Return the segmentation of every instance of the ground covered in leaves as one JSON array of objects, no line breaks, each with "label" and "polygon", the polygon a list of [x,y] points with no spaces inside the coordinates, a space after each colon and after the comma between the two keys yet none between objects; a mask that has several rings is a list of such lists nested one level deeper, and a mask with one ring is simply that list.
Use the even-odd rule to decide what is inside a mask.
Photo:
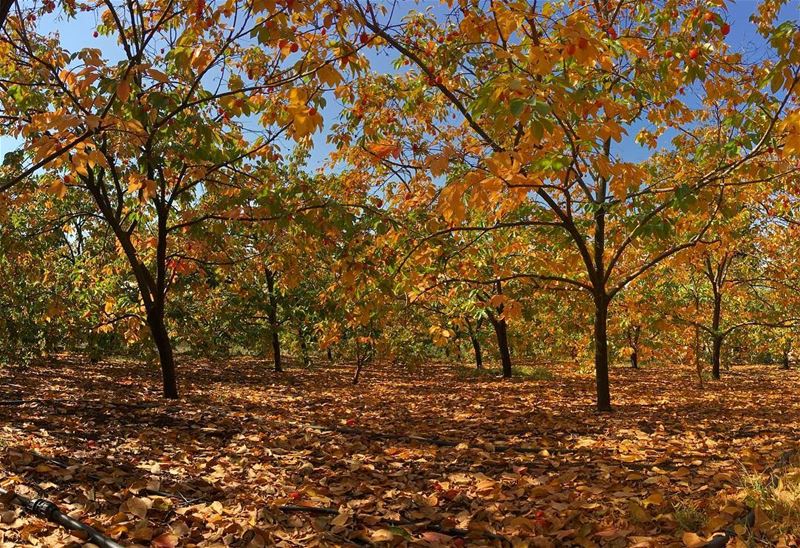
[{"label": "ground covered in leaves", "polygon": [[[593,375],[565,366],[553,366],[554,378],[505,380],[466,374],[454,366],[432,365],[411,370],[385,365],[370,365],[358,386],[351,385],[351,367],[329,365],[274,374],[266,363],[248,360],[179,362],[184,396],[178,403],[161,400],[156,368],[115,360],[95,364],[71,355],[26,369],[0,369],[0,486],[31,496],[43,496],[125,544],[148,546],[342,546],[365,545],[465,546],[686,546],[716,530],[739,526],[748,511],[742,477],[763,474],[795,446],[800,405],[800,373],[769,366],[736,367],[723,381],[709,382],[700,390],[690,368],[614,368],[611,379],[616,412],[599,415],[593,409]],[[47,523],[7,508],[0,515],[0,545],[62,546],[78,539]],[[759,526],[778,542],[792,541],[761,516]]]}]

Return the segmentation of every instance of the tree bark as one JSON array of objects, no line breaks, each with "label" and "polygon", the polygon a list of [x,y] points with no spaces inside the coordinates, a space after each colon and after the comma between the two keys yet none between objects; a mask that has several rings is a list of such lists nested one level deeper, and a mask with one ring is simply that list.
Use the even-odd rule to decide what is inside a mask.
[{"label": "tree bark", "polygon": [[156,209],[157,231],[155,262],[155,273],[153,274],[139,257],[131,236],[135,224],[127,228],[123,228],[122,213],[123,209],[121,200],[115,207],[109,200],[105,185],[105,173],[104,169],[89,170],[87,174],[79,176],[90,192],[104,219],[112,230],[132,269],[147,316],[146,321],[158,351],[162,372],[163,393],[166,398],[177,399],[178,395],[175,366],[172,347],[165,321],[165,308],[168,289],[167,261],[169,201],[166,196],[163,177],[157,177],[149,156],[152,151],[148,148],[145,152],[148,179],[154,180],[159,179],[159,189],[153,200]]},{"label": "tree bark", "polygon": [[474,350],[476,369],[481,370],[483,369],[482,352],[480,342],[474,334],[470,334],[470,339]]},{"label": "tree bark", "polygon": [[304,331],[302,326],[298,326],[298,339],[301,351],[304,366],[308,367],[310,364],[310,358],[308,352],[308,348],[306,339]]},{"label": "tree bark", "polygon": [[333,363],[334,360],[332,351],[331,347],[328,347],[327,350],[327,358],[330,363]]},{"label": "tree bark", "polygon": [[275,293],[274,281],[275,282],[274,274],[268,267],[265,272],[267,284],[269,301],[268,312],[268,320],[270,325],[273,356],[274,372],[283,372],[282,364],[279,328],[280,327],[277,315],[277,297]]},{"label": "tree bark", "polygon": [[786,370],[790,370],[790,361],[791,343],[787,343],[783,348],[782,359],[782,369]]},{"label": "tree bark", "polygon": [[356,340],[356,369],[352,381],[353,385],[358,384],[363,367],[370,358],[372,350],[370,344],[364,345],[363,346]]},{"label": "tree bark", "polygon": [[[592,283],[595,308],[594,329],[595,363],[597,406],[599,412],[608,412],[612,410],[611,405],[608,363],[608,336],[607,331],[608,309],[610,299],[606,289],[607,277],[605,258],[605,204],[607,196],[608,182],[605,178],[600,177],[596,200],[598,206],[594,214],[594,223],[593,255],[594,269]],[[611,140],[606,138],[603,149],[606,157],[610,157]]]},{"label": "tree bark", "polygon": [[160,363],[162,374],[163,394],[165,398],[172,399],[178,399],[178,394],[175,363],[171,341],[165,323],[163,304],[154,304],[147,313],[147,322],[151,332],[152,337],[159,354]]},{"label": "tree bark", "polygon": [[495,332],[497,338],[502,367],[502,376],[505,378],[511,378],[513,374],[510,350],[508,342],[507,329],[507,324],[505,319],[492,318],[492,322]]},{"label": "tree bark", "polygon": [[720,378],[721,354],[723,339],[721,336],[714,336],[712,343],[712,377],[717,380],[721,379]]},{"label": "tree bark", "polygon": [[14,0],[0,0],[0,31],[4,26],[5,22],[12,6],[14,4]]},{"label": "tree bark", "polygon": [[[508,342],[508,337],[507,322],[502,316],[505,307],[502,304],[496,309],[497,317],[489,310],[489,319],[494,328],[498,344],[502,367],[502,376],[505,378],[511,378],[513,374],[510,349]],[[502,282],[498,281],[495,284],[495,290],[497,295],[503,295]]]},{"label": "tree bark", "polygon": [[721,353],[723,338],[720,333],[721,317],[721,294],[714,287],[714,304],[712,320],[712,331],[713,335],[712,348],[712,377],[716,380],[720,380]]},{"label": "tree bark", "polygon": [[639,368],[638,356],[639,340],[641,333],[641,326],[637,325],[636,326],[628,327],[627,332],[628,342],[632,352],[630,357],[631,366],[634,370]]},{"label": "tree bark", "polygon": [[476,328],[474,328],[467,317],[466,322],[471,343],[473,347],[475,359],[476,369],[483,370],[482,350],[480,342],[477,336],[477,330],[479,330],[482,322],[482,318],[478,319]]},{"label": "tree bark", "polygon": [[597,407],[598,411],[606,412],[612,410],[611,405],[608,359],[608,338],[607,333],[608,299],[604,294],[595,296],[595,313],[594,330]]}]

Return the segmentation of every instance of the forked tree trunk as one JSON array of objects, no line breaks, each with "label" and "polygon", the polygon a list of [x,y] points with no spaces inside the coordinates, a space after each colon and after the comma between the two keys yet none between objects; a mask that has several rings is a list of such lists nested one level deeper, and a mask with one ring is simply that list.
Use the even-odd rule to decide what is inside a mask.
[{"label": "forked tree trunk", "polygon": [[269,304],[268,309],[268,319],[270,326],[273,355],[274,372],[283,372],[282,364],[280,338],[279,331],[280,326],[277,314],[277,297],[275,293],[275,281],[274,274],[268,267],[266,270],[266,279],[267,283]]},{"label": "forked tree trunk", "polygon": [[[87,175],[80,175],[80,179],[90,192],[103,217],[114,233],[118,243],[127,258],[138,287],[146,312],[146,321],[159,354],[162,376],[163,396],[170,399],[178,399],[178,394],[175,364],[171,342],[165,321],[165,306],[168,287],[167,258],[169,204],[162,186],[162,192],[155,195],[154,201],[157,217],[157,231],[155,261],[155,273],[151,272],[140,258],[132,241],[131,232],[122,225],[121,209],[115,209],[109,201],[104,184],[105,170],[88,170]],[[148,178],[155,181],[156,175],[152,165],[148,165]]]}]

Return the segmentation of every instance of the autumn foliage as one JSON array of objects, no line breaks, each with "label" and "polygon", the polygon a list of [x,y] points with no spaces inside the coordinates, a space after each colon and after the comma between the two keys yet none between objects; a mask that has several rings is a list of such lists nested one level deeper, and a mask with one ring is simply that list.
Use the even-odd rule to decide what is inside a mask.
[{"label": "autumn foliage", "polygon": [[[800,22],[787,1],[765,0],[743,7],[721,0],[441,0],[48,0],[33,2],[0,0],[0,353],[10,406],[22,405],[26,428],[9,431],[5,473],[63,489],[78,446],[38,439],[31,424],[46,432],[58,421],[56,399],[137,407],[108,386],[104,371],[134,386],[147,405],[134,413],[174,444],[158,455],[150,439],[131,442],[134,426],[97,425],[111,467],[125,451],[143,452],[120,477],[96,461],[81,483],[112,480],[107,500],[62,498],[125,541],[240,545],[369,543],[586,545],[703,545],[710,533],[788,543],[795,533],[777,502],[793,495],[778,488],[775,460],[793,449],[784,433],[768,439],[778,415],[774,392],[792,387],[800,314],[800,213]],[[198,496],[148,496],[131,471],[146,460],[151,479],[201,455],[208,467],[180,472]],[[342,470],[375,472],[374,485],[342,490],[332,478]],[[11,514],[1,517],[13,542],[35,538],[34,526]],[[32,449],[39,444],[69,464],[50,478]],[[766,435],[746,453],[731,431],[755,428]],[[397,485],[392,466],[405,471],[411,461],[425,469],[424,478]],[[277,419],[276,432],[245,433],[249,421]],[[70,384],[47,391],[29,380],[45,374]],[[264,402],[289,385],[292,395],[279,412]],[[358,437],[339,450],[317,436],[347,436]],[[448,397],[465,409],[446,426]],[[319,432],[312,429],[325,405],[336,407]],[[200,437],[205,428],[223,432],[224,443]],[[736,458],[755,476],[735,478]],[[85,365],[86,386],[70,385]],[[522,464],[523,454],[535,454],[543,463]],[[763,399],[768,409],[760,416],[750,406]],[[235,460],[242,477],[224,468]],[[200,530],[202,519],[221,527]],[[144,374],[159,369],[159,383]],[[575,493],[556,493],[558,482]]]}]

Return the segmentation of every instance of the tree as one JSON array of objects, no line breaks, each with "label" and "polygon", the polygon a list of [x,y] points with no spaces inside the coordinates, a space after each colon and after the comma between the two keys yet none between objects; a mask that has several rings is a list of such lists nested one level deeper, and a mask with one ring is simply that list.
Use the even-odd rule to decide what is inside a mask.
[{"label": "tree", "polygon": [[6,19],[11,9],[15,2],[15,0],[0,0],[0,30],[4,27]]},{"label": "tree", "polygon": [[[35,91],[18,90],[17,134],[25,136],[35,165],[46,165],[51,178],[49,190],[60,197],[71,191],[85,192],[94,203],[96,213],[112,231],[137,286],[147,326],[160,356],[164,397],[177,398],[178,392],[172,341],[166,317],[169,290],[180,272],[173,257],[195,237],[198,226],[235,220],[241,216],[240,206],[261,182],[248,174],[254,159],[275,157],[277,140],[285,134],[302,142],[321,126],[320,93],[325,86],[336,84],[342,77],[332,63],[341,56],[346,67],[347,53],[331,47],[324,35],[336,22],[335,6],[237,2],[213,6],[200,2],[168,2],[145,5],[108,2],[98,9],[98,33],[115,37],[118,48],[110,60],[93,47],[69,53],[53,37],[41,38],[23,24],[17,29],[18,39],[10,44],[9,67],[28,67],[39,76]],[[256,117],[263,129],[252,136],[249,119]],[[256,220],[274,220],[274,216],[259,210]]]},{"label": "tree", "polygon": [[[530,227],[564,251],[559,268],[523,274],[583,289],[593,302],[597,407],[603,412],[611,409],[608,364],[608,314],[610,302],[631,282],[674,254],[703,242],[709,223],[717,215],[720,190],[729,181],[752,181],[748,169],[765,150],[777,124],[794,100],[798,76],[797,58],[779,50],[785,77],[771,95],[764,92],[760,76],[770,71],[770,62],[751,70],[738,54],[730,54],[724,40],[729,28],[720,9],[686,8],[690,2],[590,3],[549,2],[541,5],[524,2],[459,3],[452,17],[442,20],[432,12],[411,14],[399,25],[367,2],[352,0],[348,5],[363,22],[363,29],[402,56],[398,66],[414,67],[403,73],[360,82],[348,128],[370,121],[356,150],[380,159],[387,173],[410,172],[417,185],[445,176],[445,188],[417,193],[436,197],[446,224],[459,226],[466,209],[500,213],[487,219],[486,230],[507,230],[507,214],[524,208],[525,216],[514,225]],[[671,148],[643,162],[626,157],[625,134],[644,125],[636,140],[653,148],[661,135],[677,132]],[[685,216],[679,208],[689,199],[701,203],[693,216]],[[786,32],[765,22],[761,26],[770,37]],[[403,114],[403,121],[383,115],[388,107]],[[699,100],[686,100],[687,89],[700,96]]]}]

